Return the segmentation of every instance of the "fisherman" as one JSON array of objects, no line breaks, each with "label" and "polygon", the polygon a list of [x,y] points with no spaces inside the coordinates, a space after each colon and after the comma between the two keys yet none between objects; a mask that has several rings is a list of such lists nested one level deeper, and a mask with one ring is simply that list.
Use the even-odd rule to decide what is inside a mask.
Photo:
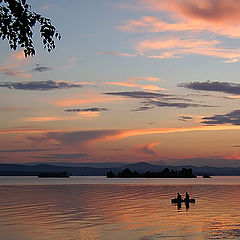
[{"label": "fisherman", "polygon": [[177,199],[180,203],[182,201],[182,197],[178,191],[177,195]]},{"label": "fisherman", "polygon": [[189,201],[190,197],[188,192],[186,192],[185,199],[183,200],[188,201]]}]

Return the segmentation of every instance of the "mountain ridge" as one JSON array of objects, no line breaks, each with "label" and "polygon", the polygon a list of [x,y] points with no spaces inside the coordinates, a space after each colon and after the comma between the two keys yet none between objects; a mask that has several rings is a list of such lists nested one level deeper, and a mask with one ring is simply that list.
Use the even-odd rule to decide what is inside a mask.
[{"label": "mountain ridge", "polygon": [[104,162],[102,167],[90,167],[86,164],[84,167],[74,166],[67,166],[67,163],[62,164],[65,166],[57,165],[51,165],[51,163],[37,163],[36,165],[30,164],[32,165],[20,164],[0,164],[0,176],[33,176],[37,175],[41,172],[54,172],[67,171],[70,175],[77,176],[105,176],[108,171],[112,171],[116,173],[123,170],[123,169],[128,168],[133,171],[135,170],[141,173],[148,171],[162,171],[165,167],[173,170],[178,170],[184,168],[192,168],[194,174],[200,176],[206,174],[210,175],[229,176],[240,176],[240,167],[214,167],[210,166],[198,167],[190,165],[173,166],[163,165],[156,165],[146,162],[139,162],[135,163],[131,163],[127,164],[125,162],[122,166],[114,167],[104,167]]}]

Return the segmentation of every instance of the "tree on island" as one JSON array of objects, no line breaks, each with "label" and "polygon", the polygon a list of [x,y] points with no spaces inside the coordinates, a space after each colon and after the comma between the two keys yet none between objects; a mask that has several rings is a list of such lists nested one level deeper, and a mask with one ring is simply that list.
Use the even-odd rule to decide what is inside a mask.
[{"label": "tree on island", "polygon": [[121,170],[118,174],[114,174],[112,171],[108,172],[107,173],[107,178],[116,178],[114,177],[123,178],[196,178],[196,177],[193,173],[191,168],[187,169],[188,168],[182,168],[182,170],[171,170],[171,171],[167,168],[160,172],[152,172],[148,171],[144,173],[138,173],[136,170],[132,172],[130,169],[127,168],[122,171]]},{"label": "tree on island", "polygon": [[32,28],[38,23],[40,26],[40,36],[42,40],[44,46],[50,53],[55,47],[54,37],[60,41],[61,35],[52,24],[50,19],[43,16],[31,10],[31,5],[27,4],[26,0],[0,0],[0,36],[2,40],[7,39],[9,43],[10,49],[16,50],[18,46],[24,48],[25,57],[31,56],[35,56],[35,48],[33,44],[33,32]]}]

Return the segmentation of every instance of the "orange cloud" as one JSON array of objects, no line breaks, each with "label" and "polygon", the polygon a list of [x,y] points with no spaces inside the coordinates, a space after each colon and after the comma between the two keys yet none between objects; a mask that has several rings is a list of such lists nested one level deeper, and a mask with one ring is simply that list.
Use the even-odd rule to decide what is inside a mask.
[{"label": "orange cloud", "polygon": [[78,112],[78,115],[85,118],[91,118],[89,119],[94,118],[98,118],[100,116],[100,112]]},{"label": "orange cloud", "polygon": [[28,122],[45,122],[54,121],[69,120],[69,118],[59,117],[30,117],[28,118],[24,118],[23,121]]},{"label": "orange cloud", "polygon": [[173,133],[177,133],[195,131],[209,131],[228,130],[239,130],[240,128],[240,126],[228,125],[222,125],[218,126],[196,126],[192,127],[174,128],[170,128],[150,129],[142,129],[126,130],[120,131],[122,132],[114,136],[110,136],[109,138],[105,138],[106,140],[110,140],[117,139],[125,138],[133,136],[148,135],[154,134]]},{"label": "orange cloud", "polygon": [[25,59],[25,55],[23,51],[16,51],[18,52],[14,52],[10,53],[10,56],[15,59],[20,60],[21,60]]}]

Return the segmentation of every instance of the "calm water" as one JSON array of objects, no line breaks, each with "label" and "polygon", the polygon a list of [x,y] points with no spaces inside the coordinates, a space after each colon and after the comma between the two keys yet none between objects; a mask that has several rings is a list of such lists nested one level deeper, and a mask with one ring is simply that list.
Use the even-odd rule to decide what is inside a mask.
[{"label": "calm water", "polygon": [[[68,179],[38,179],[34,177],[0,177],[0,239],[7,240],[79,240],[143,240],[166,239],[240,239],[240,177],[216,177],[209,179],[117,179],[107,179],[103,177],[72,177]],[[196,204],[190,204],[188,210],[184,204],[180,209],[169,201],[178,192],[184,194],[187,190],[196,200]]]}]

